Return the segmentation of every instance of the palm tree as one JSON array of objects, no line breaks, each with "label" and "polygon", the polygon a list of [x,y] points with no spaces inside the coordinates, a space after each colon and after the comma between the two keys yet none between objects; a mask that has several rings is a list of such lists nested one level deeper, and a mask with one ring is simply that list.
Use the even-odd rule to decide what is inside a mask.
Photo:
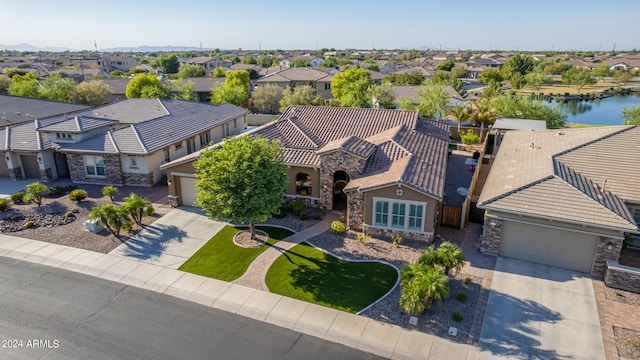
[{"label": "palm tree", "polygon": [[122,229],[130,229],[131,225],[128,215],[122,208],[110,203],[108,204],[94,206],[89,213],[89,220],[99,219],[102,223],[113,235],[117,237]]},{"label": "palm tree", "polygon": [[34,202],[36,204],[40,207],[42,203],[43,197],[43,193],[47,190],[47,186],[39,182],[35,182],[26,186],[25,193],[23,200],[24,203]]},{"label": "palm tree", "polygon": [[447,108],[447,113],[455,119],[458,125],[458,133],[460,133],[461,122],[468,119],[469,118],[469,114],[468,110],[464,104],[459,104],[454,107]]},{"label": "palm tree", "polygon": [[419,314],[429,307],[433,300],[440,302],[449,295],[449,290],[447,285],[448,277],[433,267],[417,262],[403,268],[402,275],[401,286],[402,290],[399,302],[400,306],[408,313],[413,314]]},{"label": "palm tree", "polygon": [[420,257],[418,261],[420,263],[429,266],[434,267],[440,264],[439,263],[438,255],[433,245],[432,245],[425,249],[423,253]]},{"label": "palm tree", "polygon": [[439,264],[443,267],[443,271],[445,275],[449,275],[449,273],[454,269],[456,273],[461,270],[464,264],[464,254],[459,246],[447,241],[446,241],[441,244],[437,250],[437,255]]},{"label": "palm tree", "polygon": [[109,185],[108,186],[104,186],[102,189],[102,192],[103,196],[107,197],[108,196],[109,197],[111,202],[113,203],[114,201],[114,196],[118,193],[118,189],[116,187]]},{"label": "palm tree", "polygon": [[123,206],[124,209],[138,225],[142,225],[142,219],[144,215],[150,216],[154,214],[154,210],[150,201],[146,198],[142,198],[135,193],[131,193],[130,195],[124,198],[125,203]]}]

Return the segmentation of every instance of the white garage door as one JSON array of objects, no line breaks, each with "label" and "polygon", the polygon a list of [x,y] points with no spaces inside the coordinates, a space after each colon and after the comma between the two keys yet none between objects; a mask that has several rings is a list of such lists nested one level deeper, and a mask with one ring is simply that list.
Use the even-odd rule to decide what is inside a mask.
[{"label": "white garage door", "polygon": [[196,200],[195,196],[196,192],[195,184],[196,178],[186,177],[179,177],[180,188],[180,192],[182,203],[182,205],[190,206],[194,206]]},{"label": "white garage door", "polygon": [[581,233],[508,221],[504,221],[500,255],[584,272],[590,273],[597,244],[597,236]]}]

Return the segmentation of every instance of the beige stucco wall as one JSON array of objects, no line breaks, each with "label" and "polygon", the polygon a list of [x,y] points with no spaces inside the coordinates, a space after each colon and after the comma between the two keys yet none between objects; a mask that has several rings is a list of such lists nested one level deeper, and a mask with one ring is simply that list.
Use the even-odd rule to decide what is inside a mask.
[{"label": "beige stucco wall", "polygon": [[434,228],[437,200],[401,185],[401,188],[405,193],[401,196],[397,196],[396,193],[397,186],[394,185],[389,187],[374,190],[365,192],[364,213],[365,224],[372,225],[373,221],[373,198],[378,197],[401,200],[422,202],[426,203],[425,215],[422,232],[433,232]]},{"label": "beige stucco wall", "polygon": [[310,168],[306,167],[294,166],[288,167],[288,178],[289,180],[286,191],[286,194],[291,195],[298,195],[296,192],[296,185],[295,183],[297,173],[305,173],[312,177],[312,192],[307,196],[318,198],[320,197],[320,180],[319,169]]}]

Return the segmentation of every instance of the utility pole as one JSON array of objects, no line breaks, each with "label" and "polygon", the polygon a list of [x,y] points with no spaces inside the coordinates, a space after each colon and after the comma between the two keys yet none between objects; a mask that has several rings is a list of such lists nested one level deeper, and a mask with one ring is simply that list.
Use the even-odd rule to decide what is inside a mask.
[{"label": "utility pole", "polygon": [[97,45],[97,43],[95,39],[94,41],[94,45],[96,53],[98,52]]}]

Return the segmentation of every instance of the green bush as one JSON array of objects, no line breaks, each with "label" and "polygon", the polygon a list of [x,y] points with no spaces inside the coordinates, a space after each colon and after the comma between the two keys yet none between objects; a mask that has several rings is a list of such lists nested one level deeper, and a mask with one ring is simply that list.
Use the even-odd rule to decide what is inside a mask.
[{"label": "green bush", "polygon": [[452,317],[453,321],[458,322],[464,321],[463,320],[463,315],[459,312],[454,312],[452,315]]},{"label": "green bush", "polygon": [[289,202],[282,202],[284,203],[280,206],[276,212],[272,213],[273,217],[278,218],[284,218],[286,215],[288,210],[289,212],[291,207]]},{"label": "green bush", "polygon": [[21,191],[15,193],[10,196],[13,203],[16,204],[22,204],[24,199],[25,193]]},{"label": "green bush", "polygon": [[88,195],[86,191],[81,189],[75,189],[69,193],[69,198],[70,200],[78,203],[85,199]]},{"label": "green bush", "polygon": [[304,200],[298,199],[300,200],[295,200],[292,204],[292,212],[297,216],[299,216],[302,211],[305,210],[306,210],[306,204]]},{"label": "green bush", "polygon": [[466,277],[463,282],[465,283],[463,284],[468,284],[472,283],[472,278],[468,277]]},{"label": "green bush", "polygon": [[298,214],[300,220],[308,220],[310,216],[308,211],[306,208],[300,212],[299,215]]},{"label": "green bush", "polygon": [[67,211],[65,214],[66,219],[67,218],[74,217],[77,216],[71,211]]},{"label": "green bush", "polygon": [[27,221],[26,221],[23,225],[25,229],[31,228],[31,227],[35,226],[34,222],[30,220],[29,220]]},{"label": "green bush", "polygon": [[392,235],[392,238],[393,246],[396,247],[403,241],[403,238],[399,235]]},{"label": "green bush", "polygon": [[315,213],[312,218],[315,220],[322,220],[323,218],[322,214],[318,213]]},{"label": "green bush", "polygon": [[369,237],[367,234],[363,233],[357,233],[357,238],[359,242],[363,245],[366,245],[367,242]]},{"label": "green bush", "polygon": [[11,207],[11,200],[6,198],[1,198],[0,201],[0,212],[6,211],[10,209]]},{"label": "green bush", "polygon": [[467,131],[462,133],[461,135],[461,139],[462,141],[465,145],[469,145],[476,144],[480,142],[480,138],[472,129],[468,129]]},{"label": "green bush", "polygon": [[466,302],[468,298],[468,297],[467,293],[463,292],[460,292],[456,294],[456,300],[460,302]]},{"label": "green bush", "polygon": [[63,193],[65,189],[60,186],[54,186],[47,189],[47,196],[50,197],[54,197],[59,195]]},{"label": "green bush", "polygon": [[346,233],[346,224],[340,221],[333,221],[331,225],[331,229],[334,234],[343,234],[345,231]]}]

